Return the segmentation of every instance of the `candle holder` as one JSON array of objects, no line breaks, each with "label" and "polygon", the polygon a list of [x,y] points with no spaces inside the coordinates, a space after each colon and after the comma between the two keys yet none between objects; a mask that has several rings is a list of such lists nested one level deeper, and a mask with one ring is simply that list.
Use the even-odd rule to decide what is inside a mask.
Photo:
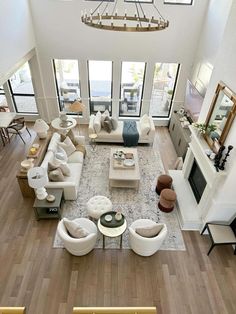
[{"label": "candle holder", "polygon": [[225,147],[226,146],[222,145],[219,150],[215,157],[215,161],[214,165],[215,167],[217,172],[219,172],[219,169],[222,156],[223,152],[225,148]]},{"label": "candle holder", "polygon": [[225,168],[225,164],[229,155],[230,155],[230,151],[234,148],[232,147],[234,146],[230,145],[228,146],[228,150],[223,160],[222,159],[222,163],[219,165],[219,169],[222,170],[226,169]]}]

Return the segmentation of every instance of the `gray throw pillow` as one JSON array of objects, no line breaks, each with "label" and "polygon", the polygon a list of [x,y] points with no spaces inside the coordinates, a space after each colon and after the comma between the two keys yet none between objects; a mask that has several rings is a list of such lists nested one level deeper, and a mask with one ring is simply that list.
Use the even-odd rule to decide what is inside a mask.
[{"label": "gray throw pillow", "polygon": [[113,118],[109,119],[111,120],[112,128],[114,130],[116,130],[118,126],[118,122],[117,119]]},{"label": "gray throw pillow", "polygon": [[136,233],[143,237],[149,238],[156,237],[161,231],[163,227],[163,225],[155,224],[155,225],[147,227],[143,227],[137,228],[135,230]]},{"label": "gray throw pillow", "polygon": [[48,170],[49,172],[53,170],[55,170],[59,168],[61,169],[63,175],[66,176],[70,176],[71,172],[69,167],[67,163],[65,162],[61,162],[58,160],[55,159],[50,162],[48,162]]},{"label": "gray throw pillow", "polygon": [[59,168],[48,172],[48,176],[50,181],[57,182],[61,182],[65,181],[65,179],[61,169]]},{"label": "gray throw pillow", "polygon": [[89,235],[89,232],[84,228],[77,222],[72,220],[66,219],[68,218],[63,218],[63,222],[68,232],[72,237],[77,238],[83,238]]},{"label": "gray throw pillow", "polygon": [[110,118],[108,117],[106,117],[104,121],[104,130],[109,133],[111,133],[112,129],[112,123]]}]

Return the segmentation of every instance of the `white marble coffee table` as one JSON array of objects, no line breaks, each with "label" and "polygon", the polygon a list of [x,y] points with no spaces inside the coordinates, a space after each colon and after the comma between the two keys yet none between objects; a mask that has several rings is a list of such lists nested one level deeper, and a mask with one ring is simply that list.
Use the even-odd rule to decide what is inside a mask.
[{"label": "white marble coffee table", "polygon": [[121,149],[124,153],[133,153],[134,157],[135,164],[134,168],[130,168],[126,167],[122,169],[120,169],[114,168],[113,161],[113,155],[117,150],[116,148],[112,148],[110,154],[110,158],[109,179],[109,186],[112,187],[129,188],[133,188],[138,189],[139,187],[140,177],[140,173],[138,160],[138,156],[137,149],[135,148],[125,148],[125,147]]}]

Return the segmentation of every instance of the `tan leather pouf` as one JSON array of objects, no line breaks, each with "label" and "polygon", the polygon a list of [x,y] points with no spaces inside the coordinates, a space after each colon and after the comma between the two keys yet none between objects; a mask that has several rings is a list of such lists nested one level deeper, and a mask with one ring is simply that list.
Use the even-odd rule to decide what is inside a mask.
[{"label": "tan leather pouf", "polygon": [[158,205],[159,209],[164,212],[171,212],[173,210],[176,200],[177,197],[175,192],[171,189],[164,189],[161,191],[160,198]]},{"label": "tan leather pouf", "polygon": [[159,196],[161,192],[163,189],[170,189],[172,185],[172,181],[173,181],[171,176],[167,175],[160,175],[158,178],[157,182],[156,191],[156,192]]}]

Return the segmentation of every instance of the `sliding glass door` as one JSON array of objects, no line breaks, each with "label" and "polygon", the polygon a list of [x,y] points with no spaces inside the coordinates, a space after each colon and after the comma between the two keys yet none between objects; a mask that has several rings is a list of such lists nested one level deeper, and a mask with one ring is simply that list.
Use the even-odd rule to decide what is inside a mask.
[{"label": "sliding glass door", "polygon": [[112,115],[112,61],[92,61],[88,61],[89,83],[89,92],[90,114],[95,113],[98,111],[105,112],[103,111],[108,110]]},{"label": "sliding glass door", "polygon": [[16,112],[21,113],[37,114],[38,112],[35,99],[35,95],[33,87],[29,63],[27,62],[15,72],[9,80],[9,84],[10,92],[11,92]]},{"label": "sliding glass door", "polygon": [[145,75],[146,62],[122,62],[121,84],[120,93],[119,116],[129,116],[138,117],[140,116],[142,101],[143,87]]},{"label": "sliding glass door", "polygon": [[153,83],[153,87],[151,97],[149,113],[152,117],[168,117],[171,109],[173,99],[179,70],[179,64],[175,63],[155,63],[155,69]]}]

